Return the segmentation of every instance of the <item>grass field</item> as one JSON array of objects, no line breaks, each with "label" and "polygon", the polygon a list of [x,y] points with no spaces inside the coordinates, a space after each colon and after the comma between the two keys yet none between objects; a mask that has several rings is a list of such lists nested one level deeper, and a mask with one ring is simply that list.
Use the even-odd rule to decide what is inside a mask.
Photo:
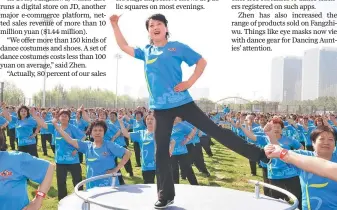
[{"label": "grass field", "polygon": [[[247,159],[231,151],[214,141],[215,144],[212,149],[214,155],[211,159],[204,153],[206,164],[211,176],[207,178],[198,172],[198,170],[194,167],[194,172],[196,173],[198,181],[200,185],[217,186],[253,192],[254,188],[248,181],[249,179],[262,180],[262,172],[259,167],[257,171],[257,176],[251,176],[248,161]],[[52,185],[43,204],[42,210],[56,210],[58,205],[57,192],[56,173],[55,171]],[[123,168],[122,171],[126,184],[135,184],[142,183],[141,169],[137,167],[134,167],[136,162],[134,152],[131,158],[134,172],[134,177],[130,178]],[[40,140],[39,138],[38,149],[39,157],[53,162],[53,154],[50,148],[48,149],[48,156],[43,156]],[[38,185],[29,181],[28,186],[29,196],[31,200],[35,195],[35,191]],[[69,194],[73,192],[73,187],[70,174],[68,174],[67,185],[68,192]],[[83,179],[85,179],[85,165],[82,163]],[[181,180],[181,184],[188,184],[189,181]],[[133,148],[131,144],[129,149],[133,152]],[[49,148],[49,144],[47,142],[47,147]]]}]

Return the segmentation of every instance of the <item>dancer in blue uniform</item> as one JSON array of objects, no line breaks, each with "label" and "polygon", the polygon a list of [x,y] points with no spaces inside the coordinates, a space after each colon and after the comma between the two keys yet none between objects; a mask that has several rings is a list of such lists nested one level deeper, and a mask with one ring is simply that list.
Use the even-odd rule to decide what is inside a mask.
[{"label": "dancer in blue uniform", "polygon": [[[129,46],[120,29],[118,24],[120,16],[115,15],[111,16],[110,20],[113,28],[116,41],[120,49],[127,54],[144,62],[146,80],[150,97],[150,104],[149,108],[154,110],[154,115],[157,123],[154,135],[157,140],[156,145],[156,171],[158,195],[158,200],[155,204],[155,208],[160,209],[164,208],[173,203],[175,195],[174,185],[170,168],[170,157],[168,153],[170,139],[174,121],[177,116],[182,118],[216,139],[222,144],[232,150],[254,161],[258,161],[265,156],[264,152],[259,148],[253,145],[246,144],[246,142],[227,129],[223,129],[214,124],[194,102],[188,91],[188,90],[198,79],[202,74],[206,66],[207,62],[202,56],[187,45],[177,41],[168,41],[169,35],[168,26],[168,22],[165,16],[161,14],[155,14],[148,18],[145,23],[151,43],[142,48],[136,48]],[[183,62],[189,65],[190,67],[195,65],[195,70],[191,77],[186,81],[182,81],[182,71],[181,66]]]}]

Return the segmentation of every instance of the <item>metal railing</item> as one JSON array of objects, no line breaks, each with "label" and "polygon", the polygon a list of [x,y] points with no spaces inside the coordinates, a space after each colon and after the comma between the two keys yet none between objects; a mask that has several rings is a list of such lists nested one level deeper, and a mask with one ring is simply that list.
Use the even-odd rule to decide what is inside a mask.
[{"label": "metal railing", "polygon": [[119,173],[115,174],[107,174],[93,177],[82,181],[75,186],[74,191],[75,195],[79,197],[80,199],[84,200],[84,210],[90,210],[90,204],[94,204],[105,208],[117,210],[126,210],[128,209],[117,208],[119,207],[114,207],[110,205],[98,202],[91,198],[82,196],[79,190],[80,187],[87,183],[101,179],[107,178],[111,178],[112,176],[112,183],[111,187],[114,188],[115,188],[116,181],[116,177],[122,175]]},{"label": "metal railing", "polygon": [[[94,204],[105,208],[117,210],[127,210],[120,208],[111,206],[111,205],[106,204],[95,201],[94,198],[88,197],[83,196],[81,192],[80,194],[79,188],[85,184],[86,184],[93,181],[100,180],[98,179],[112,178],[112,182],[111,187],[114,188],[116,187],[116,177],[120,176],[122,174],[119,173],[115,174],[107,174],[93,177],[82,181],[75,186],[74,192],[76,196],[77,196],[84,201],[84,210],[90,210],[90,204]],[[284,210],[293,210],[297,209],[299,203],[298,200],[295,195],[281,188],[262,182],[254,180],[249,180],[248,182],[255,185],[255,195],[256,199],[260,199],[260,186],[266,187],[270,189],[275,190],[286,195],[295,202],[293,203],[295,204]]]},{"label": "metal railing", "polygon": [[260,186],[266,187],[273,190],[277,191],[286,195],[295,202],[293,203],[295,204],[284,210],[293,210],[297,209],[299,203],[298,200],[295,195],[294,195],[288,191],[285,190],[276,186],[272,185],[262,182],[254,180],[249,180],[248,182],[255,185],[255,195],[258,200],[260,197]]}]

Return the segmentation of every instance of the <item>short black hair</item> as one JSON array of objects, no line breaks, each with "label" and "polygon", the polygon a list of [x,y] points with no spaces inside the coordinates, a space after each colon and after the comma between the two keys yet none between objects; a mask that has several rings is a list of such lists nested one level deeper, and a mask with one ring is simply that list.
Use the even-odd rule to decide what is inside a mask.
[{"label": "short black hair", "polygon": [[140,111],[136,111],[135,114],[135,116],[139,114],[139,116],[140,114],[142,118],[143,117],[143,113]]},{"label": "short black hair", "polygon": [[106,134],[107,130],[107,125],[105,121],[101,120],[98,120],[98,119],[94,121],[90,124],[89,131],[89,133],[90,135],[94,127],[102,127],[104,130],[104,134]]},{"label": "short black hair", "polygon": [[117,118],[117,112],[113,111],[109,113],[111,114],[109,115],[114,114]]},{"label": "short black hair", "polygon": [[333,129],[328,126],[322,125],[323,126],[318,126],[310,135],[310,139],[312,142],[316,142],[316,140],[323,132],[327,132],[332,134],[335,140],[336,138],[335,133]]},{"label": "short black hair", "polygon": [[[154,14],[150,16],[146,21],[146,28],[148,32],[149,28],[149,23],[151,19],[154,20],[160,21],[160,22],[164,23],[165,27],[168,27],[168,21],[164,15],[160,14]],[[169,32],[166,32],[166,36],[165,34],[166,39],[168,39],[170,35]],[[153,44],[153,42],[154,41],[150,40],[150,43]],[[143,107],[144,109],[146,108],[144,107]]]},{"label": "short black hair", "polygon": [[66,114],[68,117],[70,122],[71,116],[71,111],[68,109],[61,109],[58,114],[58,117],[62,115],[62,114]]},{"label": "short black hair", "polygon": [[22,119],[21,118],[20,113],[21,109],[25,109],[27,112],[27,118],[31,117],[30,116],[29,108],[27,106],[23,105],[21,105],[18,110],[17,113],[18,119],[20,120],[24,120]]}]

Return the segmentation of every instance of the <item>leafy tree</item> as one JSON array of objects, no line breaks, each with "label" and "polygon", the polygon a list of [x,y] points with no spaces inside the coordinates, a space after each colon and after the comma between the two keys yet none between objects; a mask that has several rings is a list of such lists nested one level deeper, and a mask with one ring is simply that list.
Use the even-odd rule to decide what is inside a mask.
[{"label": "leafy tree", "polygon": [[25,96],[22,90],[15,85],[15,84],[11,82],[5,81],[4,84],[3,100],[9,105],[18,105],[25,102]]}]

